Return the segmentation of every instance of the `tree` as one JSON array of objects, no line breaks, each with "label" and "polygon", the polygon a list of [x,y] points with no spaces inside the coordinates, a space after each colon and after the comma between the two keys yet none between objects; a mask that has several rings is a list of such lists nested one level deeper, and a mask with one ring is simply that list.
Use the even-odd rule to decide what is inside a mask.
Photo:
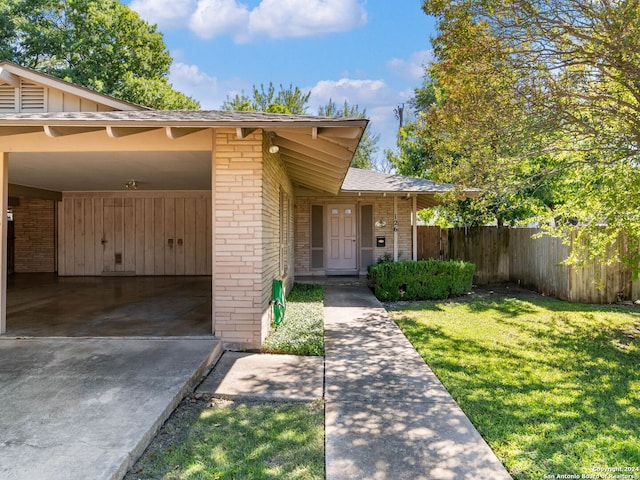
[{"label": "tree", "polygon": [[[438,18],[438,33],[433,42],[435,59],[428,71],[440,96],[439,102],[425,113],[419,129],[430,140],[433,156],[428,172],[439,179],[483,188],[507,200],[514,207],[525,192],[546,192],[550,194],[549,207],[538,212],[538,221],[561,220],[550,232],[569,238],[574,220],[581,224],[578,243],[587,246],[580,252],[584,258],[598,256],[623,233],[637,246],[640,233],[640,68],[640,4],[634,1],[626,2],[567,0],[467,0],[461,1],[425,0],[423,11]],[[632,264],[638,260],[636,254],[627,258]]]},{"label": "tree", "polygon": [[307,107],[311,92],[303,93],[299,87],[294,87],[291,84],[287,89],[280,84],[280,90],[276,93],[274,85],[270,82],[266,90],[262,83],[259,90],[256,86],[253,86],[253,98],[249,97],[243,93],[237,94],[231,99],[229,95],[221,107],[225,110],[246,111],[258,111],[274,113],[291,114],[297,115],[306,113]]},{"label": "tree", "polygon": [[86,87],[136,103],[159,109],[170,108],[194,109],[200,105],[193,99],[173,90],[168,82],[168,74],[172,59],[157,28],[140,19],[137,13],[115,0],[5,0],[0,3],[0,54],[17,63]]},{"label": "tree", "polygon": [[[360,142],[351,163],[351,167],[366,169],[372,169],[374,161],[374,155],[378,150],[377,143],[381,135],[372,133],[369,124],[363,134]],[[320,106],[318,112],[319,116],[346,118],[366,118],[366,109],[360,111],[358,105],[350,106],[347,100],[345,100],[342,108],[338,108],[336,104],[330,99],[328,103],[324,106]]]}]

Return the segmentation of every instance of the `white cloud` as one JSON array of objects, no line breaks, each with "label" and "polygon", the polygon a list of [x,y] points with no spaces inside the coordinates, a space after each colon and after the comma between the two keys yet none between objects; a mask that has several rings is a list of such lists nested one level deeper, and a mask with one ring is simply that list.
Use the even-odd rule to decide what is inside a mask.
[{"label": "white cloud", "polygon": [[259,6],[251,12],[249,30],[250,35],[259,35],[264,34],[272,38],[313,36],[328,33],[346,31],[365,24],[367,20],[367,14],[363,6],[356,0],[262,0]]},{"label": "white cloud", "polygon": [[138,13],[145,20],[153,24],[157,24],[161,28],[179,28],[185,26],[196,7],[196,0],[133,0],[128,6]]},{"label": "white cloud", "polygon": [[425,73],[425,68],[433,59],[433,52],[429,50],[413,52],[407,60],[404,59],[394,58],[387,62],[387,66],[392,72],[405,79],[414,81],[422,78]]},{"label": "white cloud", "polygon": [[311,88],[311,95],[310,102],[319,105],[325,105],[331,99],[338,105],[342,104],[346,99],[351,106],[360,105],[360,110],[374,106],[386,101],[394,92],[387,86],[383,80],[360,80],[344,78],[339,80],[323,80],[318,82],[315,86]]},{"label": "white cloud", "polygon": [[246,29],[248,28],[250,13],[246,6],[240,4],[235,0],[199,0],[195,11],[192,15],[189,22],[189,26],[192,31],[202,38],[209,39],[217,36],[226,35],[232,35],[238,41],[246,37]]},{"label": "white cloud", "polygon": [[261,0],[257,6],[251,9],[239,0],[132,0],[129,6],[143,18],[151,23],[157,23],[160,28],[181,28],[186,26],[198,36],[205,39],[226,35],[232,36],[237,43],[245,43],[257,37],[264,36],[272,38],[305,37],[349,30],[364,25],[367,21],[367,12],[359,0]]},{"label": "white cloud", "polygon": [[201,103],[201,108],[206,110],[213,109],[219,109],[225,98],[223,90],[219,85],[218,79],[210,76],[200,70],[198,66],[194,65],[190,65],[178,62],[174,62],[171,67],[169,78],[173,88],[185,94],[193,97]]}]

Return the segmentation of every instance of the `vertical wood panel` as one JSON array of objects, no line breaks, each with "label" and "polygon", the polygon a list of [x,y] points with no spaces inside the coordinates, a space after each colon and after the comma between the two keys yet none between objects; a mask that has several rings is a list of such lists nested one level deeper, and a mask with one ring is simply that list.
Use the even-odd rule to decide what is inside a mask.
[{"label": "vertical wood panel", "polygon": [[64,227],[66,231],[64,248],[66,253],[65,256],[65,270],[68,275],[75,275],[75,260],[74,256],[75,252],[75,240],[74,235],[75,235],[73,218],[74,214],[74,205],[72,200],[63,201],[64,205]]},{"label": "vertical wood panel", "polygon": [[154,275],[165,275],[165,258],[164,249],[165,245],[164,226],[164,198],[154,198]]},{"label": "vertical wood panel", "polygon": [[164,198],[164,229],[165,233],[164,240],[165,262],[165,275],[175,275],[176,271],[176,256],[177,240],[175,234],[175,198]]},{"label": "vertical wood panel", "polygon": [[176,244],[174,249],[175,251],[175,275],[185,275],[185,246],[184,242],[185,232],[185,198],[177,198],[175,201],[175,240]]},{"label": "vertical wood panel", "polygon": [[184,253],[185,271],[186,275],[196,275],[196,202],[194,198],[185,198],[184,225],[185,230],[184,235],[184,241],[185,255]]},{"label": "vertical wood panel", "polygon": [[114,199],[110,198],[105,198],[103,202],[103,240],[104,238],[103,272],[115,272],[115,251],[116,247],[115,240],[115,206]]},{"label": "vertical wood panel", "polygon": [[[132,272],[138,275],[211,275],[212,220],[210,199],[193,196],[178,197],[164,196],[144,198],[112,195],[98,196],[71,196],[63,200],[57,213],[60,227],[58,237],[59,275],[100,275],[104,273]],[[116,254],[122,254],[121,262],[116,264]],[[173,239],[173,246],[169,246],[169,239]]]},{"label": "vertical wood panel", "polygon": [[145,275],[155,275],[155,233],[154,206],[154,202],[152,198],[144,198],[144,228],[145,232],[144,243],[144,265]]},{"label": "vertical wood panel", "polygon": [[135,236],[135,269],[136,275],[145,275],[145,214],[145,207],[144,209],[145,200],[141,198],[136,198],[134,204],[135,226],[134,224]]},{"label": "vertical wood panel", "polygon": [[114,271],[121,272],[124,270],[124,224],[123,198],[115,198],[114,201],[114,245]]},{"label": "vertical wood panel", "polygon": [[104,206],[103,199],[99,198],[95,198],[93,201],[93,210],[95,245],[94,256],[95,254],[94,263],[94,275],[99,275],[102,273],[104,265],[104,259],[105,245],[101,242],[104,238],[104,226],[103,222]]},{"label": "vertical wood panel", "polygon": [[208,270],[207,265],[207,259],[206,246],[207,234],[206,230],[207,226],[207,203],[205,199],[197,198],[195,208],[196,217],[195,226],[195,241],[196,271],[197,276],[206,274]]},{"label": "vertical wood panel", "polygon": [[66,231],[64,217],[64,202],[60,201],[56,210],[57,218],[58,231],[57,240],[57,248],[58,260],[57,264],[58,268],[58,275],[64,276],[68,274],[66,270],[65,259],[65,239]]},{"label": "vertical wood panel", "polygon": [[133,198],[124,198],[123,203],[123,233],[124,237],[123,254],[123,270],[126,272],[136,272],[136,259],[135,252],[136,238],[135,223],[134,200]]},{"label": "vertical wood panel", "polygon": [[93,199],[87,198],[83,199],[84,207],[84,229],[85,233],[84,254],[84,259],[85,263],[84,268],[84,275],[95,275],[95,252],[96,246],[95,235],[94,218]]}]

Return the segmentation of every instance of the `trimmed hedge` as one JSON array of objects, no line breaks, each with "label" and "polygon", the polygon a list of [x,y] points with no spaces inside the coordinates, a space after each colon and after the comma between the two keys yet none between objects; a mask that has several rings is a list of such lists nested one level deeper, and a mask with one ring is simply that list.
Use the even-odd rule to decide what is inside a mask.
[{"label": "trimmed hedge", "polygon": [[389,262],[372,265],[368,267],[369,278],[374,289],[375,296],[382,301],[413,300],[436,300],[464,294],[470,290],[475,269],[475,264],[461,261],[445,261],[430,259],[429,260],[396,262]]}]

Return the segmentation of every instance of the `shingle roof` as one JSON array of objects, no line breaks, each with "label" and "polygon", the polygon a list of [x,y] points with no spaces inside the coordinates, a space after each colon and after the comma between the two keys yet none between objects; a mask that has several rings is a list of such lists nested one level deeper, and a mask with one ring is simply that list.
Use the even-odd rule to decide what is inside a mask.
[{"label": "shingle roof", "polygon": [[366,125],[367,121],[362,119],[326,117],[307,115],[291,115],[260,112],[201,110],[143,110],[139,111],[76,112],[15,113],[6,113],[0,114],[0,124],[15,124],[39,122],[56,123],[102,124],[112,122],[138,124],[168,123],[210,126],[239,123],[254,126],[281,124],[319,125],[317,124],[336,126],[341,125],[352,126]]},{"label": "shingle roof", "polygon": [[347,174],[341,190],[344,192],[395,192],[438,193],[450,191],[454,189],[452,184],[436,183],[429,180],[383,173],[374,171],[355,168],[350,168]]}]

